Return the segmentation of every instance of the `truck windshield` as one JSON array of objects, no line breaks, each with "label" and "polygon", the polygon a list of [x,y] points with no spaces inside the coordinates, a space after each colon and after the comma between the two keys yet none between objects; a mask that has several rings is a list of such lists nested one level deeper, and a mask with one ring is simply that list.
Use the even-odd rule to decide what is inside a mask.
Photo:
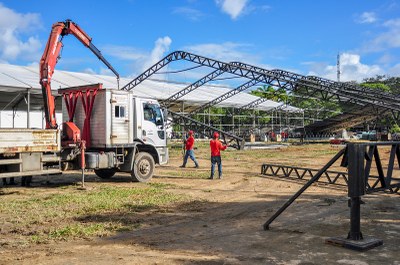
[{"label": "truck windshield", "polygon": [[159,105],[154,104],[150,103],[143,103],[143,107],[144,119],[145,120],[152,122],[157,125],[163,125],[163,119],[161,110]]}]

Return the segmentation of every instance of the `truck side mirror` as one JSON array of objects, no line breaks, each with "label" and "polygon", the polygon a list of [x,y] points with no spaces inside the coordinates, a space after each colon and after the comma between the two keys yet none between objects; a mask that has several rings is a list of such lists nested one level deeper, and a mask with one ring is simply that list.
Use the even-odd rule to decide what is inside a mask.
[{"label": "truck side mirror", "polygon": [[164,120],[167,121],[168,117],[168,109],[166,108],[164,108],[162,109]]}]

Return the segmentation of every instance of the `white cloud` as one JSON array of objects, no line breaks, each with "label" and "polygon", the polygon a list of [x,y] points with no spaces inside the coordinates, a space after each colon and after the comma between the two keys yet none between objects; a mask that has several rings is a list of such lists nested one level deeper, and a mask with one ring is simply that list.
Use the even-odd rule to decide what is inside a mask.
[{"label": "white cloud", "polygon": [[373,39],[366,44],[363,49],[366,52],[378,52],[386,49],[393,48],[399,48],[400,46],[400,19],[395,19],[387,21],[382,25],[387,29],[380,32],[383,32],[381,33]]},{"label": "white cloud", "polygon": [[[261,56],[259,56],[252,51],[248,51],[249,48],[254,48],[248,44],[235,43],[231,42],[226,42],[224,43],[213,43],[201,44],[183,47],[182,50],[201,56],[220,61],[227,63],[232,62],[241,62],[253,65],[263,67],[261,68],[271,69],[271,67],[260,63]],[[202,78],[206,75],[211,73],[213,71],[208,67],[202,67],[195,70],[185,71],[181,73],[176,73],[174,77],[180,77],[180,80],[185,80],[185,82],[191,82]],[[173,66],[178,68],[169,70],[172,71],[181,69],[190,68],[184,64],[177,67],[175,63]],[[219,83],[227,85],[230,81],[225,80]],[[226,75],[231,75],[229,74],[223,74]]]},{"label": "white cloud", "polygon": [[40,60],[40,54],[41,44],[37,36],[30,36],[31,32],[41,27],[40,14],[30,13],[22,14],[6,7],[0,3],[0,60],[4,61],[27,60]]},{"label": "white cloud", "polygon": [[204,15],[202,12],[196,9],[185,7],[178,7],[174,9],[173,13],[181,15],[191,20],[196,21],[200,20]]},{"label": "white cloud", "polygon": [[246,7],[248,0],[216,0],[217,5],[222,9],[222,11],[226,13],[234,20],[240,16],[244,11]]},{"label": "white cloud", "polygon": [[166,36],[167,37],[163,37],[156,40],[155,45],[149,57],[143,64],[143,66],[142,70],[145,70],[162,59],[164,57],[164,53],[168,51],[172,41],[170,37]]},{"label": "white cloud", "polygon": [[194,53],[200,55],[223,61],[225,62],[238,61],[253,63],[257,62],[257,56],[254,54],[247,53],[246,50],[250,45],[230,42],[227,42],[219,44],[214,43],[202,44],[185,47],[183,49]]},{"label": "white cloud", "polygon": [[390,68],[387,73],[390,76],[398,76],[396,77],[400,76],[400,63],[398,64],[397,64]]},{"label": "white cloud", "polygon": [[101,47],[103,52],[108,54],[121,60],[128,60],[128,61],[144,59],[146,56],[145,52],[137,49],[133,47],[125,46],[106,45],[108,46]]},{"label": "white cloud", "polygon": [[[379,74],[385,74],[385,72],[380,66],[376,65],[368,65],[361,63],[360,57],[361,56],[357,54],[343,53],[340,58],[341,68],[341,81],[354,81],[361,82],[365,78],[374,77]],[[329,65],[318,63],[307,63],[311,66],[311,70],[307,75],[319,76],[333,80],[337,79],[337,65]]]},{"label": "white cloud", "polygon": [[379,63],[385,65],[392,63],[392,62],[396,61],[395,55],[394,57],[393,55],[388,53],[384,53],[377,61]]},{"label": "white cloud", "polygon": [[171,38],[167,36],[158,38],[155,42],[154,48],[150,52],[137,49],[137,48],[126,46],[117,46],[109,45],[102,48],[104,53],[117,58],[117,59],[128,62],[132,68],[132,72],[131,77],[141,73],[162,59],[166,55],[172,42]]},{"label": "white cloud", "polygon": [[373,12],[363,12],[358,18],[357,16],[356,22],[362,24],[368,24],[373,23],[377,21],[376,14]]},{"label": "white cloud", "polygon": [[399,28],[400,26],[400,19],[391,19],[393,20],[389,20],[385,22],[384,23],[383,25],[390,28],[394,27],[395,28]]}]

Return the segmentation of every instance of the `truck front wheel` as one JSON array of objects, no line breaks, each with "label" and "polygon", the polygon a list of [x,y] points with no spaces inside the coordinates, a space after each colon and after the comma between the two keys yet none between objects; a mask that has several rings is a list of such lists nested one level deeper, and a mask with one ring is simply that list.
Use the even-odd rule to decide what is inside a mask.
[{"label": "truck front wheel", "polygon": [[112,177],[113,177],[116,172],[116,170],[114,169],[96,169],[98,170],[94,170],[95,174],[99,177],[103,179],[108,179]]},{"label": "truck front wheel", "polygon": [[140,152],[135,155],[134,165],[131,174],[133,181],[138,182],[148,182],[152,178],[154,171],[155,163],[153,157],[148,153],[144,152]]}]

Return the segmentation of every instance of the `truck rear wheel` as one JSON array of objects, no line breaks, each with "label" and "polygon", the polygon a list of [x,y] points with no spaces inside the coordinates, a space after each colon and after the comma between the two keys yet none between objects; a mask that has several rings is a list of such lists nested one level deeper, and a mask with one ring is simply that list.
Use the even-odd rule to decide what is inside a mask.
[{"label": "truck rear wheel", "polygon": [[96,169],[98,170],[94,170],[95,174],[99,177],[103,179],[108,179],[112,177],[113,177],[116,172],[116,170],[114,169]]},{"label": "truck rear wheel", "polygon": [[138,182],[148,182],[152,178],[154,171],[155,163],[153,157],[148,153],[144,152],[140,152],[135,155],[134,165],[131,174],[133,181]]}]

